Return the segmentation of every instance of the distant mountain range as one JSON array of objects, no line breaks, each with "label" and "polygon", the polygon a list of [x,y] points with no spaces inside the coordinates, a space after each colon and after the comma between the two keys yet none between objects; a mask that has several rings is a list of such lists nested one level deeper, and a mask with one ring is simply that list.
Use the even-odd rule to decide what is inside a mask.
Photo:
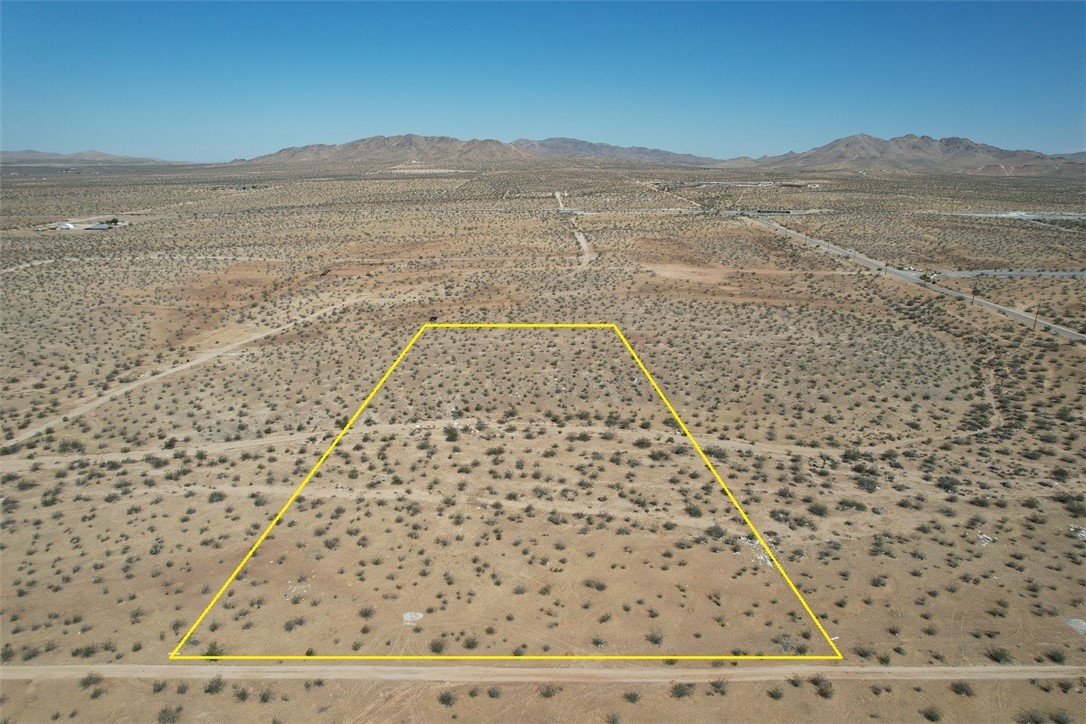
[{"label": "distant mountain range", "polygon": [[[1027,150],[1007,150],[957,137],[940,139],[912,134],[886,140],[863,134],[849,136],[808,151],[756,158],[744,157],[725,160],[641,147],[623,147],[568,138],[522,139],[507,143],[489,139],[467,141],[445,136],[408,135],[376,136],[337,145],[319,144],[288,148],[249,160],[239,159],[230,164],[281,165],[343,163],[360,163],[372,165],[432,164],[456,164],[466,167],[562,158],[663,166],[684,166],[793,172],[840,171],[948,172],[988,175],[1030,175],[1086,172],[1086,151],[1054,156]],[[0,152],[0,163],[20,165],[57,165],[74,164],[144,165],[169,163],[161,160],[118,156],[92,151],[64,155],[30,151]]]},{"label": "distant mountain range", "polygon": [[1075,154],[1079,159],[1049,155],[1027,150],[1007,150],[957,137],[937,139],[927,136],[908,135],[886,140],[863,134],[859,134],[839,139],[809,151],[755,159],[745,158],[728,160],[719,165],[725,168],[753,168],[803,171],[816,170],[864,170],[961,172],[993,175],[1010,174],[1048,173],[1082,162],[1083,154]]},{"label": "distant mountain range", "polygon": [[320,144],[286,148],[274,153],[248,160],[235,161],[231,163],[255,163],[259,164],[332,162],[403,163],[441,163],[458,162],[471,164],[510,161],[522,161],[533,156],[509,144],[494,140],[473,140],[465,141],[445,136],[432,137],[409,134],[397,136],[375,136],[337,145]]},{"label": "distant mountain range", "polygon": [[658,165],[683,165],[706,166],[718,165],[722,162],[717,159],[642,147],[621,147],[603,143],[595,143],[569,138],[549,138],[538,141],[519,139],[509,144],[532,155],[544,157],[556,156],[605,159],[640,162]]},{"label": "distant mountain range", "polygon": [[0,151],[0,164],[53,166],[58,165],[157,165],[169,164],[173,162],[157,159],[114,155],[92,150],[68,154],[49,153],[32,150],[25,150],[12,152]]}]

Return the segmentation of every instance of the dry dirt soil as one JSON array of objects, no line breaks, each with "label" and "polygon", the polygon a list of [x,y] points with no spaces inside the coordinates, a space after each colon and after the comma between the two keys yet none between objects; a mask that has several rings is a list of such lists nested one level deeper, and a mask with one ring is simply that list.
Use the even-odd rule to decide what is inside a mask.
[{"label": "dry dirt soil", "polygon": [[[685,720],[1086,721],[1086,636],[1067,621],[1086,620],[1086,347],[912,284],[887,278],[752,223],[735,209],[818,209],[777,222],[897,265],[931,269],[1084,269],[1086,226],[927,213],[1082,210],[1083,185],[1068,180],[831,174],[801,180],[692,169],[566,167],[556,162],[533,167],[402,171],[367,167],[178,167],[146,169],[21,169],[0,191],[3,372],[0,381],[0,716],[4,721],[83,720],[650,721]],[[235,578],[232,574],[422,324],[437,322],[583,322],[618,324],[732,494],[734,504],[615,334],[607,329],[427,329]],[[954,279],[957,288],[1082,328],[1084,279]],[[117,217],[132,223],[108,232],[34,230],[48,222]],[[180,654],[298,656],[298,661],[169,661],[184,638]],[[435,656],[419,661],[304,660],[333,656]],[[552,655],[658,657],[649,660],[537,661]],[[478,662],[446,658],[480,654],[529,658]],[[733,660],[741,656],[836,657],[844,659]],[[759,531],[797,590],[782,575],[753,532]]]}]

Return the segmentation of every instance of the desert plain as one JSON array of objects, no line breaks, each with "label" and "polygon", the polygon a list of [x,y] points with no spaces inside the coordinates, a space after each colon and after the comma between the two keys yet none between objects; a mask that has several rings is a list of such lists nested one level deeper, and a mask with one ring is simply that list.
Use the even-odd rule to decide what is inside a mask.
[{"label": "desert plain", "polygon": [[[5,720],[717,721],[721,720],[1086,721],[1086,346],[1086,191],[1078,177],[832,172],[798,177],[792,173],[539,160],[511,163],[7,167],[0,198],[3,365],[0,429],[0,716]],[[615,324],[638,358],[609,327],[449,327],[507,323]],[[89,232],[81,226],[113,217],[130,225]],[[75,230],[37,230],[67,219]]]}]

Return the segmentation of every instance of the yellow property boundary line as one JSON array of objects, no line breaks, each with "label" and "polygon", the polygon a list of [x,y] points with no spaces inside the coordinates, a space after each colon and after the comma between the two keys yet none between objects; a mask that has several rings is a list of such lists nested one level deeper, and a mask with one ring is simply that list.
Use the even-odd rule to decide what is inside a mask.
[{"label": "yellow property boundary line", "polygon": [[[382,661],[482,660],[552,660],[556,661],[599,660],[842,660],[843,656],[751,520],[618,326],[610,323],[427,323],[420,327],[280,510],[169,655],[169,660],[276,660],[351,660]],[[608,329],[613,330],[665,405],[678,425],[725,493],[834,653],[819,655],[795,654],[765,655],[447,655],[232,655],[187,655],[179,652],[281,519],[415,344],[427,329]]]}]

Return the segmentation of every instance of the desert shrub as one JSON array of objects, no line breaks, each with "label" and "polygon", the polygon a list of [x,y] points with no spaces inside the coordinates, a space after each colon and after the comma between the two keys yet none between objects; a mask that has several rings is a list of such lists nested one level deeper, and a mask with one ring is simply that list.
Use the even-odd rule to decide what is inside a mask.
[{"label": "desert shrub", "polygon": [[90,673],[81,678],[79,684],[81,688],[86,689],[97,685],[103,681],[103,678],[99,675],[94,673]]},{"label": "desert shrub", "polygon": [[1054,712],[1045,712],[1037,710],[1025,710],[1020,712],[1015,716],[1014,721],[1018,724],[1048,724],[1050,721],[1056,724],[1073,723],[1074,719],[1064,712],[1060,711]]},{"label": "desert shrub", "polygon": [[1051,649],[1044,652],[1044,656],[1050,661],[1056,664],[1064,664],[1066,659],[1065,653],[1059,649]]},{"label": "desert shrub", "polygon": [[832,698],[834,692],[833,691],[832,683],[823,677],[821,676],[814,676],[809,681],[815,688],[817,693],[821,698],[828,699]]},{"label": "desert shrub", "polygon": [[180,721],[180,716],[183,708],[180,704],[174,707],[164,707],[158,712],[157,719],[158,724],[176,724],[176,722]]},{"label": "desert shrub", "polygon": [[695,685],[691,683],[675,683],[672,687],[670,693],[673,698],[679,699],[691,696],[695,688]]},{"label": "desert shrub", "polygon": [[204,688],[204,692],[208,694],[217,694],[224,688],[224,681],[220,675],[217,675],[207,683]]}]

